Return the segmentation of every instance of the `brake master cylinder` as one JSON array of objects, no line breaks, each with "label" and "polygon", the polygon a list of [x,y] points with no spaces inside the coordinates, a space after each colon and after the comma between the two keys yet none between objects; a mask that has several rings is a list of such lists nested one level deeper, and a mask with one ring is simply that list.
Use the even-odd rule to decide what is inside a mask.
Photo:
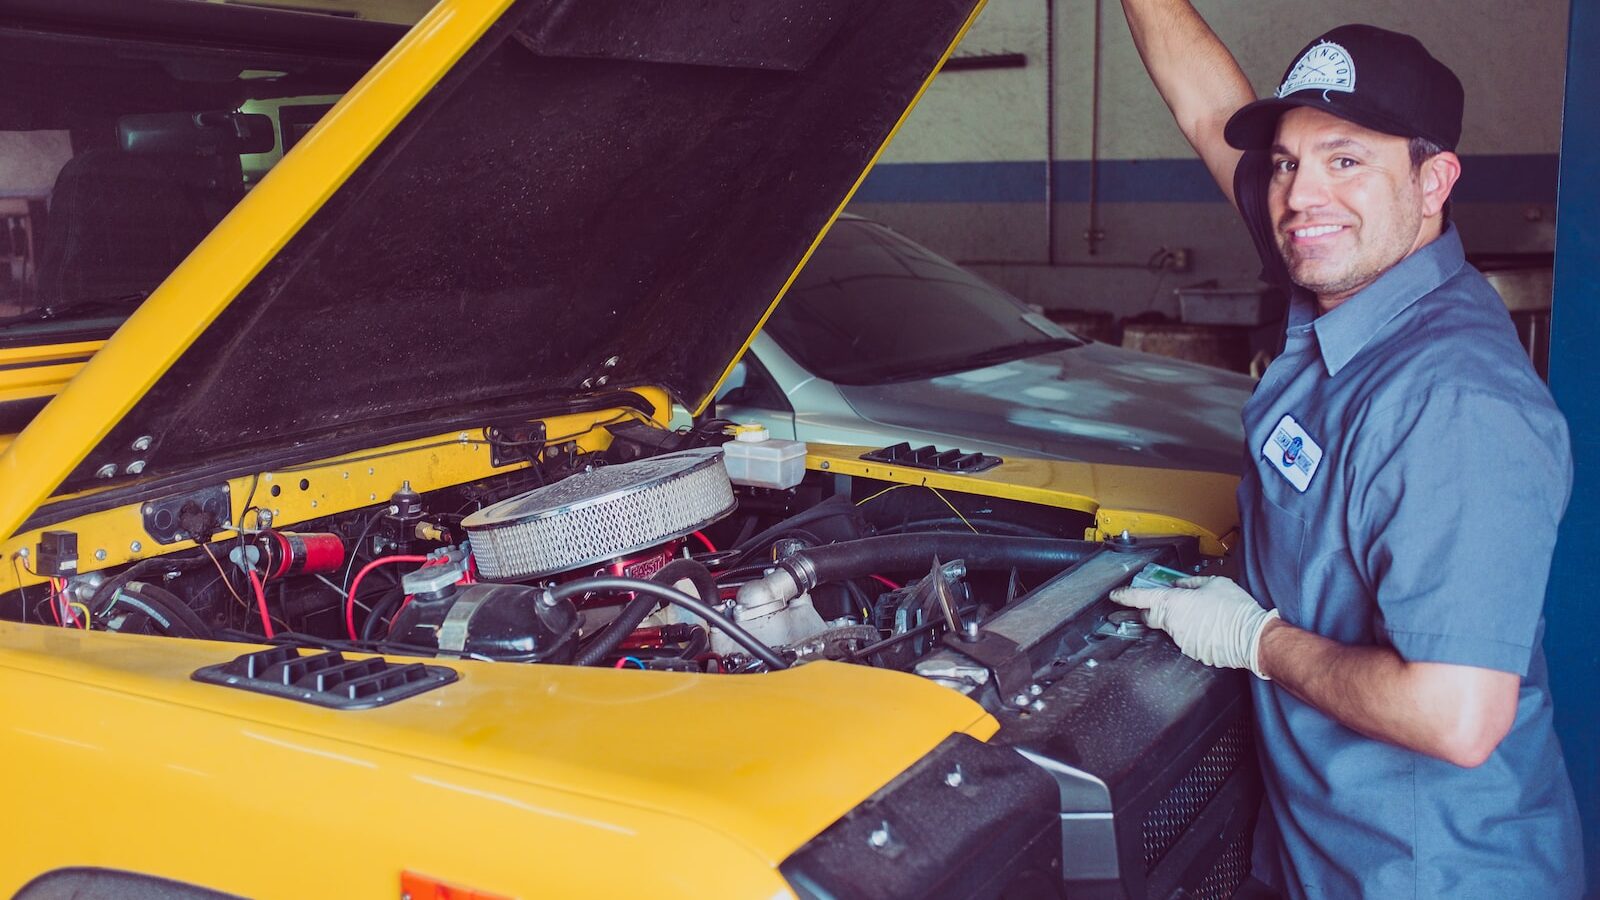
[{"label": "brake master cylinder", "polygon": [[806,447],[804,442],[772,438],[766,427],[759,425],[736,426],[733,440],[723,444],[724,461],[730,480],[736,485],[782,489],[793,488],[804,478]]}]

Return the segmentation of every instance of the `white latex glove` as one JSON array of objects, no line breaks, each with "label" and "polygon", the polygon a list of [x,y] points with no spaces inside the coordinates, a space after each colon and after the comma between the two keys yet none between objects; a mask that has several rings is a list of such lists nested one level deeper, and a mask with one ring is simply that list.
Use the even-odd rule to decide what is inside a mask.
[{"label": "white latex glove", "polygon": [[1277,610],[1266,610],[1232,580],[1224,577],[1190,577],[1178,580],[1173,588],[1120,588],[1111,592],[1110,599],[1120,604],[1144,610],[1144,620],[1150,626],[1167,632],[1185,655],[1207,665],[1231,668],[1247,668],[1260,678],[1266,679],[1259,666],[1259,648],[1261,635],[1269,621],[1279,616]]}]

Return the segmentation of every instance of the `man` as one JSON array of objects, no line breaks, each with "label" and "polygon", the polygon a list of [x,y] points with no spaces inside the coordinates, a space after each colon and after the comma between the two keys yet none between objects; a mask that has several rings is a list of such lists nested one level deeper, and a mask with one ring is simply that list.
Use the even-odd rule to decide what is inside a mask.
[{"label": "man", "polygon": [[1150,625],[1167,630],[1183,652],[1207,664],[1251,670],[1268,801],[1258,835],[1257,873],[1294,897],[1576,897],[1583,889],[1576,806],[1552,724],[1543,653],[1541,608],[1556,530],[1570,491],[1571,467],[1566,425],[1517,342],[1504,305],[1464,257],[1447,205],[1462,164],[1453,151],[1460,136],[1463,92],[1457,77],[1412,38],[1368,26],[1344,26],[1319,37],[1294,58],[1275,97],[1257,102],[1237,64],[1187,0],[1123,0],[1136,46],[1183,131],[1246,220],[1269,278],[1293,286],[1286,344],[1244,410],[1248,464],[1240,489],[1243,587],[1225,578],[1188,579],[1172,590],[1120,589],[1112,599],[1145,610]]}]

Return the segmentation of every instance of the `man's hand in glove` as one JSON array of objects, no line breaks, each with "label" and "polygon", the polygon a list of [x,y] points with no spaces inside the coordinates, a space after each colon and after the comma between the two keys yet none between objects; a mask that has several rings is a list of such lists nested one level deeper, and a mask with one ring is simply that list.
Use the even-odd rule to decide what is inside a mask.
[{"label": "man's hand in glove", "polygon": [[1111,599],[1120,604],[1144,610],[1144,619],[1149,626],[1166,631],[1184,654],[1205,664],[1220,667],[1249,669],[1258,677],[1267,678],[1260,666],[1261,635],[1270,621],[1279,617],[1276,610],[1267,611],[1232,580],[1224,577],[1192,577],[1179,580],[1173,588],[1120,588],[1111,592]]}]

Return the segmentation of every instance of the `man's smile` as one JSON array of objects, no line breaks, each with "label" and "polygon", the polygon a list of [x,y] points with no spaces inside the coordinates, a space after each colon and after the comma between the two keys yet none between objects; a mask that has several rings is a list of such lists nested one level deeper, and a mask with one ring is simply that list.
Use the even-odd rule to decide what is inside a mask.
[{"label": "man's smile", "polygon": [[1349,226],[1328,224],[1305,226],[1288,230],[1293,240],[1298,243],[1322,240],[1346,230]]}]

